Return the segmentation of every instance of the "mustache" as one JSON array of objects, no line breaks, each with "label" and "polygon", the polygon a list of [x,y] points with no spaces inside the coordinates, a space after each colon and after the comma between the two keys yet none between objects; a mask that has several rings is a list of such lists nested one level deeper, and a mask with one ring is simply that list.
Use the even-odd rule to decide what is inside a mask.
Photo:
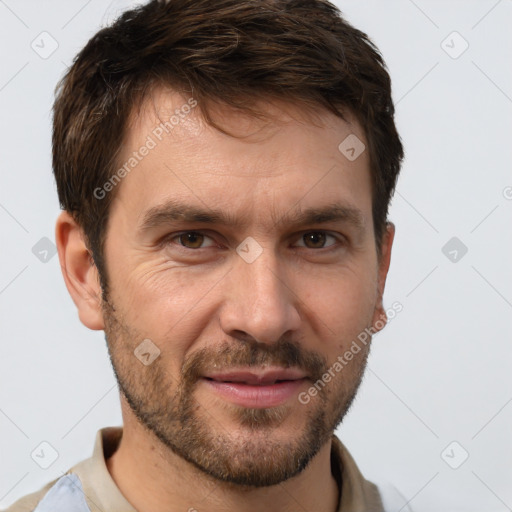
[{"label": "mustache", "polygon": [[235,367],[246,367],[279,366],[285,368],[293,367],[302,370],[314,382],[321,378],[328,368],[327,361],[325,357],[313,351],[304,349],[298,343],[287,340],[280,340],[269,345],[252,340],[234,343],[226,342],[216,347],[205,347],[190,355],[184,362],[181,369],[182,382],[187,386],[192,385],[211,370],[228,370]]}]

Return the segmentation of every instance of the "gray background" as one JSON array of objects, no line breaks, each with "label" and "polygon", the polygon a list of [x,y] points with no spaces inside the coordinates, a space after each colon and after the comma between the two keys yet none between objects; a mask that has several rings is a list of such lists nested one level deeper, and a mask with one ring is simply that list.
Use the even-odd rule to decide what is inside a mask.
[{"label": "gray background", "polygon": [[[338,432],[368,479],[393,482],[416,512],[445,511],[512,511],[512,406],[511,291],[512,143],[512,1],[342,0],[336,2],[351,23],[369,34],[385,56],[393,81],[398,126],[406,149],[406,159],[390,214],[398,229],[385,298],[388,308],[395,300],[403,303],[403,311],[375,338],[369,368],[355,404]],[[134,1],[0,1],[0,79],[1,143],[0,225],[2,244],[0,255],[0,311],[1,339],[0,378],[0,507],[5,508],[17,498],[42,486],[91,453],[95,433],[100,427],[121,423],[117,392],[102,333],[88,331],[80,323],[61,276],[57,257],[51,251],[54,234],[54,223],[59,210],[51,169],[51,109],[54,86],[76,53],[97,30]],[[45,470],[30,457],[35,449],[41,465],[52,463],[52,451],[42,441],[54,447],[59,457]]]}]

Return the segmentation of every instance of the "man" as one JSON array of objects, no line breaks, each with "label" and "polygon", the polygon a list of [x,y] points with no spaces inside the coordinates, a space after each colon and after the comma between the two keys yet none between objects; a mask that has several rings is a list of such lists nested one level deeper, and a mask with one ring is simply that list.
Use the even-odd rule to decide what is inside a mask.
[{"label": "man", "polygon": [[93,455],[35,493],[18,500],[8,511],[107,511],[111,512],[252,511],[370,512],[384,510],[379,489],[363,477],[346,448],[334,434],[354,399],[365,369],[372,334],[383,328],[387,317],[382,299],[395,231],[386,214],[404,153],[394,124],[390,80],[380,54],[366,36],[343,20],[337,9],[326,1],[244,0],[173,0],[152,2],[123,14],[113,25],[98,32],[82,50],[59,86],[54,109],[53,164],[62,210],[56,225],[56,239],[64,279],[84,326],[104,331],[121,398],[123,426],[99,431]]}]

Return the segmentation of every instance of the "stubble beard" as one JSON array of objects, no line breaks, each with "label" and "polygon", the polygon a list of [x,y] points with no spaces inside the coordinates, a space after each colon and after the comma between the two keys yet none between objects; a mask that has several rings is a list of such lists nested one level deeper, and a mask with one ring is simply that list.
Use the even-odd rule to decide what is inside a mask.
[{"label": "stubble beard", "polygon": [[[220,367],[273,365],[285,367],[298,367],[311,376],[311,386],[328,370],[326,359],[315,352],[306,350],[299,345],[288,340],[280,340],[273,345],[262,344],[253,340],[232,342],[196,351],[185,360],[177,378],[170,375],[163,344],[159,344],[163,352],[150,366],[143,366],[132,352],[144,337],[117,317],[115,307],[106,299],[104,306],[105,334],[111,362],[120,390],[134,415],[142,426],[174,454],[187,461],[213,480],[241,489],[276,485],[301,473],[320,450],[330,439],[352,404],[363,377],[369,350],[361,351],[359,363],[326,384],[308,404],[296,402],[266,409],[242,407],[227,403],[221,410],[229,412],[229,423],[238,425],[235,433],[214,418],[221,407],[209,412],[206,404],[200,404],[194,394],[202,376],[217,363]],[[289,435],[283,436],[283,430],[294,408],[304,415],[301,429],[289,430]],[[208,401],[214,406],[218,401]]]}]

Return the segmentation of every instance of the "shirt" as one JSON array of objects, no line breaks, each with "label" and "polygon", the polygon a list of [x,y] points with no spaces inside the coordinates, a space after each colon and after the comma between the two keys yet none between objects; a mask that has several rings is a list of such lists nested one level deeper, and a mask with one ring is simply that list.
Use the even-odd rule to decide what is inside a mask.
[{"label": "shirt", "polygon": [[[38,491],[21,498],[8,508],[5,512],[136,512],[132,505],[128,502],[114,482],[107,468],[105,460],[116,451],[122,436],[123,427],[106,427],[97,432],[92,456],[71,468],[65,475],[50,482]],[[337,437],[333,434],[331,452],[331,468],[340,490],[340,495],[338,512],[385,512],[378,486],[365,479],[348,451]]]}]

